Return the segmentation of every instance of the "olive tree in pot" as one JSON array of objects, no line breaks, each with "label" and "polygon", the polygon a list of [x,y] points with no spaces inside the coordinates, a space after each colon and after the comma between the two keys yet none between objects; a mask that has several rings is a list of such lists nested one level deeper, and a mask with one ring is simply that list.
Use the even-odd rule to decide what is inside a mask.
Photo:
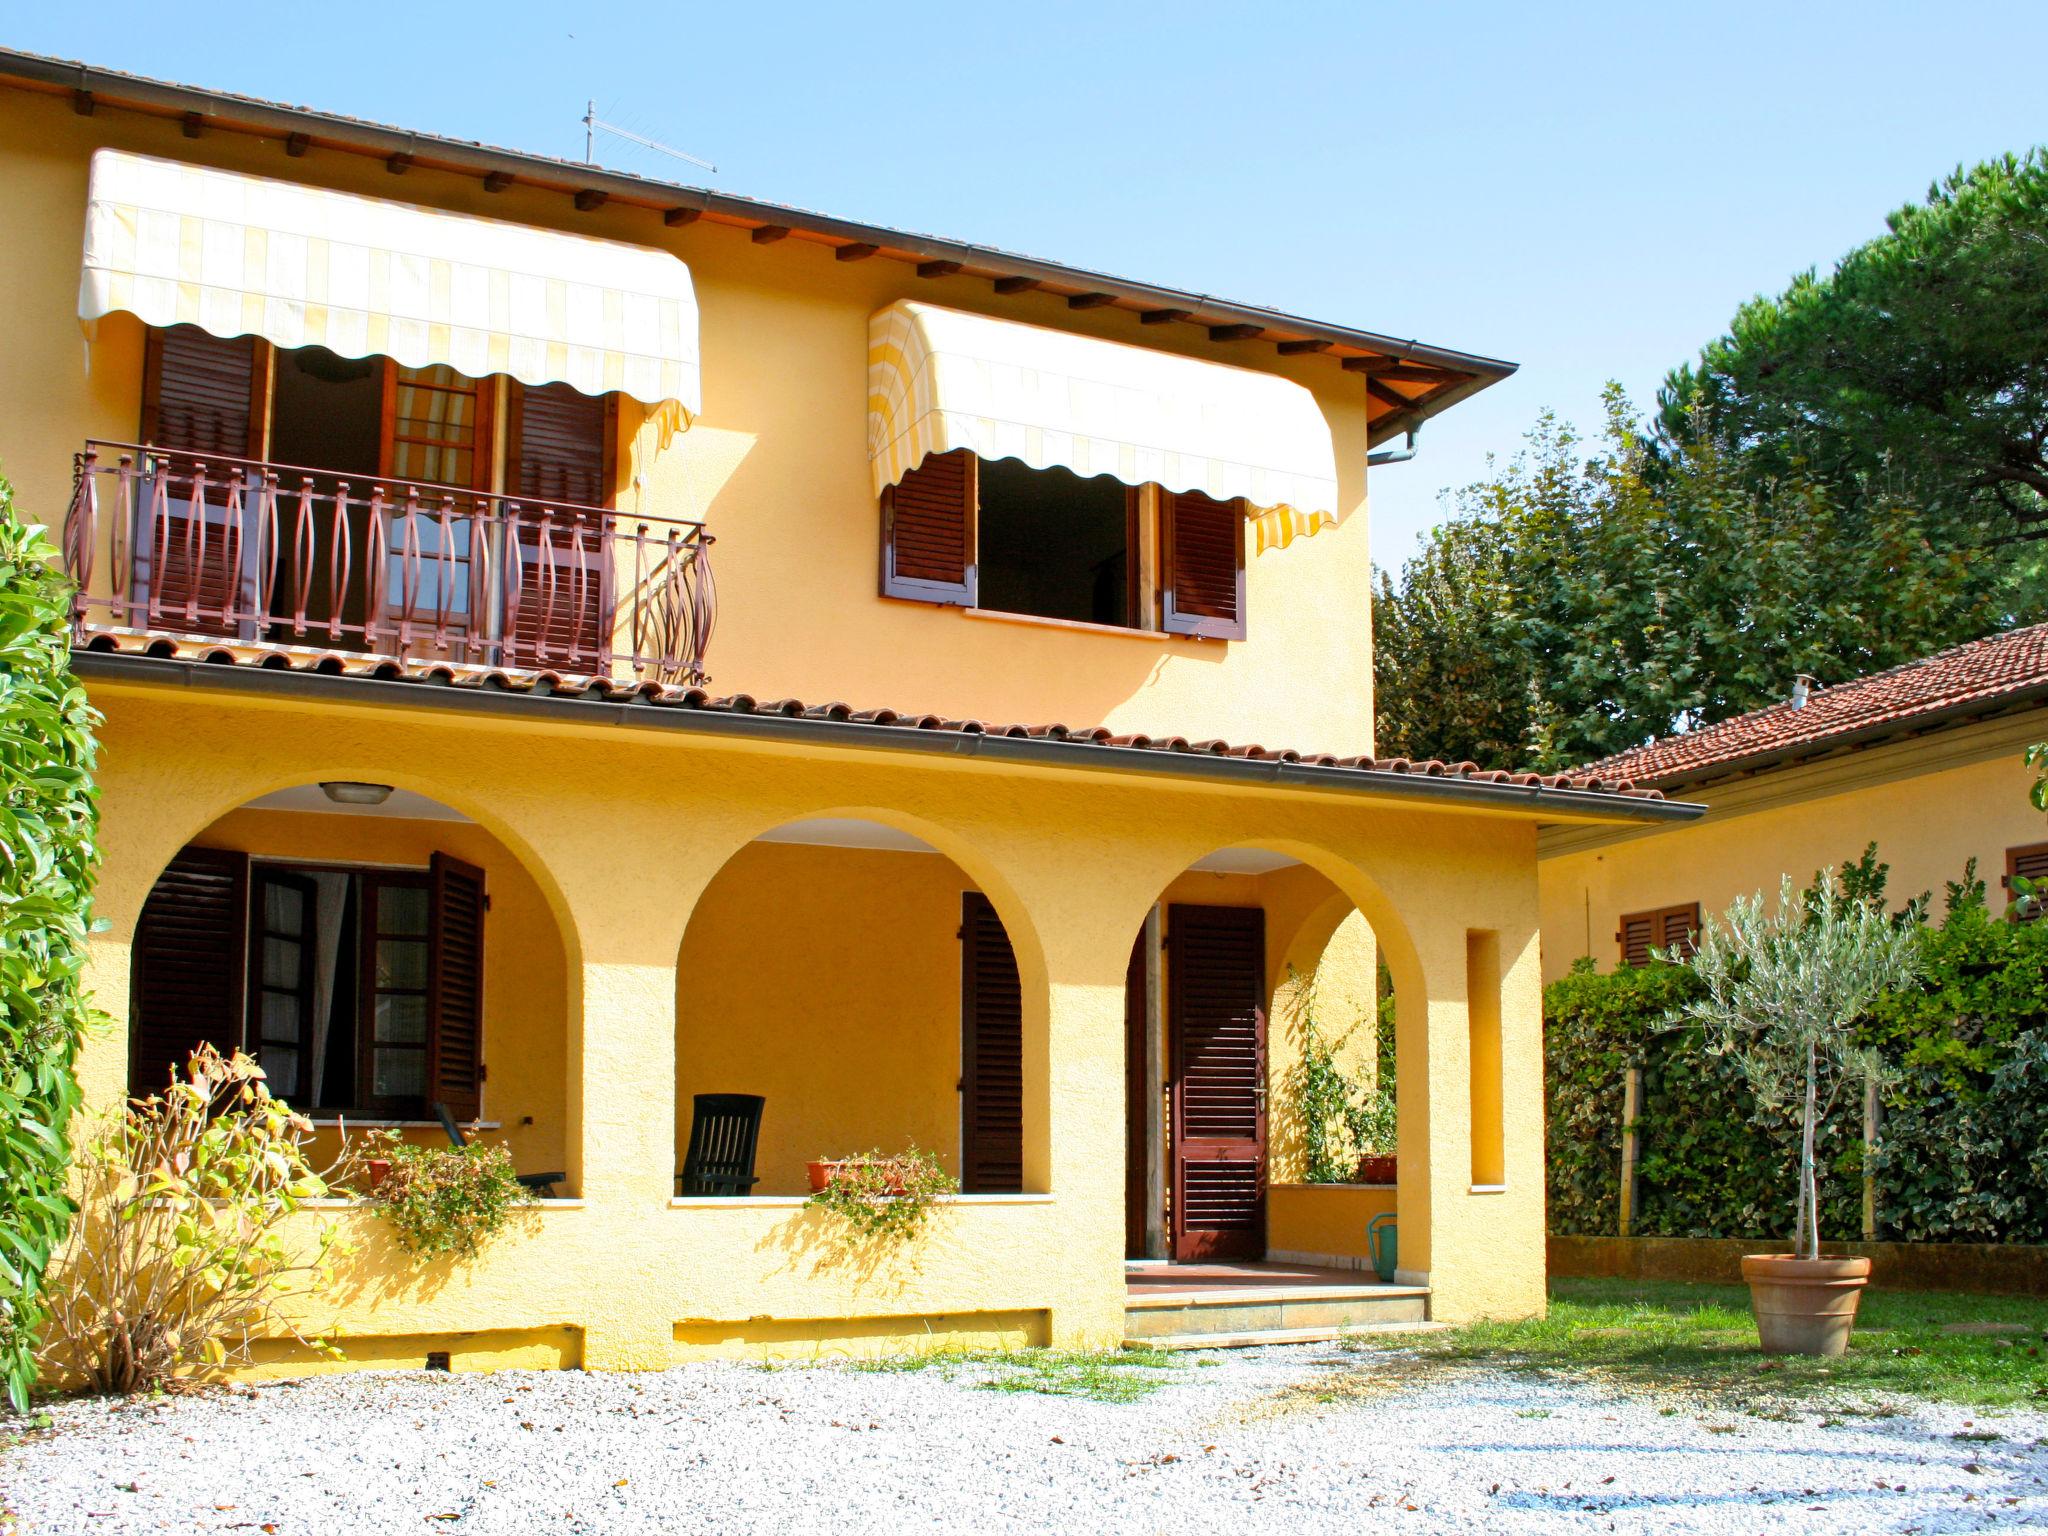
[{"label": "olive tree in pot", "polygon": [[1912,926],[1836,891],[1830,881],[1801,901],[1788,877],[1782,883],[1775,912],[1767,912],[1761,894],[1736,900],[1721,919],[1709,922],[1690,963],[1703,986],[1702,995],[1678,1009],[1673,1018],[1702,1025],[1710,1051],[1733,1054],[1763,1114],[1796,1115],[1801,1134],[1794,1253],[1745,1256],[1742,1262],[1764,1351],[1773,1354],[1841,1355],[1871,1268],[1867,1257],[1823,1257],[1819,1250],[1816,1133],[1847,1087],[1885,1076],[1878,1054],[1857,1042],[1854,1023],[1880,994],[1910,985],[1918,970],[1918,939]]}]

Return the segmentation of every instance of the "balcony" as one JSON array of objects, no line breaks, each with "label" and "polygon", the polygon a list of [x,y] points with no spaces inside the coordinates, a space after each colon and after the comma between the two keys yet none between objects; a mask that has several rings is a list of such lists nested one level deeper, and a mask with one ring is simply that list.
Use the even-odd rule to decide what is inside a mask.
[{"label": "balcony", "polygon": [[218,637],[225,645],[310,647],[360,656],[662,683],[701,684],[717,606],[707,533],[701,523],[623,516],[609,509],[387,478],[356,481],[297,466],[89,439],[74,460],[74,491],[61,541],[65,570],[74,583],[75,638],[106,629],[181,638]]}]

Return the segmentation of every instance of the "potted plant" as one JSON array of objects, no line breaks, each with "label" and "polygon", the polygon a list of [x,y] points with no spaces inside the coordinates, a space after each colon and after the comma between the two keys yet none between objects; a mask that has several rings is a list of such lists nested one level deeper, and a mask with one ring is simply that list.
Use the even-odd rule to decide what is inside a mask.
[{"label": "potted plant", "polygon": [[913,1144],[901,1153],[886,1155],[878,1151],[841,1159],[823,1159],[810,1163],[813,1191],[807,1203],[840,1217],[858,1236],[904,1240],[916,1234],[941,1196],[956,1192],[958,1183],[946,1174],[936,1158]]},{"label": "potted plant", "polygon": [[1800,1141],[1794,1253],[1748,1255],[1741,1260],[1765,1353],[1843,1354],[1871,1268],[1868,1258],[1821,1256],[1815,1151],[1817,1133],[1846,1085],[1884,1079],[1885,1071],[1876,1052],[1858,1042],[1854,1023],[1880,994],[1911,984],[1918,971],[1917,933],[1876,907],[1847,898],[1826,883],[1802,903],[1787,876],[1775,912],[1766,914],[1761,893],[1737,900],[1720,921],[1710,921],[1690,962],[1702,985],[1702,995],[1678,1009],[1673,1019],[1702,1024],[1710,1051],[1733,1054],[1762,1112],[1797,1118]]}]

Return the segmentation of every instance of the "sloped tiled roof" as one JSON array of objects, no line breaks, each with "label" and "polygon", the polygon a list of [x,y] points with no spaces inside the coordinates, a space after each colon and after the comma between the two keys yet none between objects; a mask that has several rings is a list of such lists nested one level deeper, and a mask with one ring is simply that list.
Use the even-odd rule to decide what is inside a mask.
[{"label": "sloped tiled roof", "polygon": [[1815,687],[1802,707],[1785,701],[1697,730],[1667,737],[1582,767],[1582,774],[1671,787],[1814,752],[1959,713],[1970,713],[2036,698],[2048,703],[2048,623],[2010,631],[1959,645],[1926,658],[1829,687]]},{"label": "sloped tiled roof", "polygon": [[710,715],[751,715],[868,726],[880,732],[909,730],[1052,741],[1080,746],[1238,759],[1354,771],[1362,775],[1408,776],[1535,789],[1624,796],[1645,801],[1663,800],[1660,791],[1640,788],[1606,774],[1513,772],[1439,760],[1384,759],[1117,731],[1098,726],[1004,724],[888,709],[860,709],[841,702],[809,703],[794,699],[763,700],[743,692],[716,697],[701,687],[459,664],[438,660],[365,655],[307,647],[235,643],[95,626],[80,636],[78,651],[168,659],[257,670],[321,674],[446,687],[473,692],[500,692],[649,705]]}]

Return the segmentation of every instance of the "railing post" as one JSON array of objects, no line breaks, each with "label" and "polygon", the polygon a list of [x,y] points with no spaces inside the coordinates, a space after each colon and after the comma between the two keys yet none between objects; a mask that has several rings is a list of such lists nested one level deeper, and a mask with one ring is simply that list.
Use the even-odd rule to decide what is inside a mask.
[{"label": "railing post", "polygon": [[1624,1086],[1621,1173],[1619,1195],[1618,1236],[1630,1237],[1637,1207],[1638,1185],[1639,1139],[1637,1123],[1641,1110],[1643,1087],[1643,1068],[1631,1065],[1626,1072]]},{"label": "railing post", "polygon": [[72,607],[74,624],[83,619],[87,611],[95,561],[99,521],[96,490],[97,454],[90,446],[74,459],[74,492],[64,531],[63,567],[74,584]]}]

